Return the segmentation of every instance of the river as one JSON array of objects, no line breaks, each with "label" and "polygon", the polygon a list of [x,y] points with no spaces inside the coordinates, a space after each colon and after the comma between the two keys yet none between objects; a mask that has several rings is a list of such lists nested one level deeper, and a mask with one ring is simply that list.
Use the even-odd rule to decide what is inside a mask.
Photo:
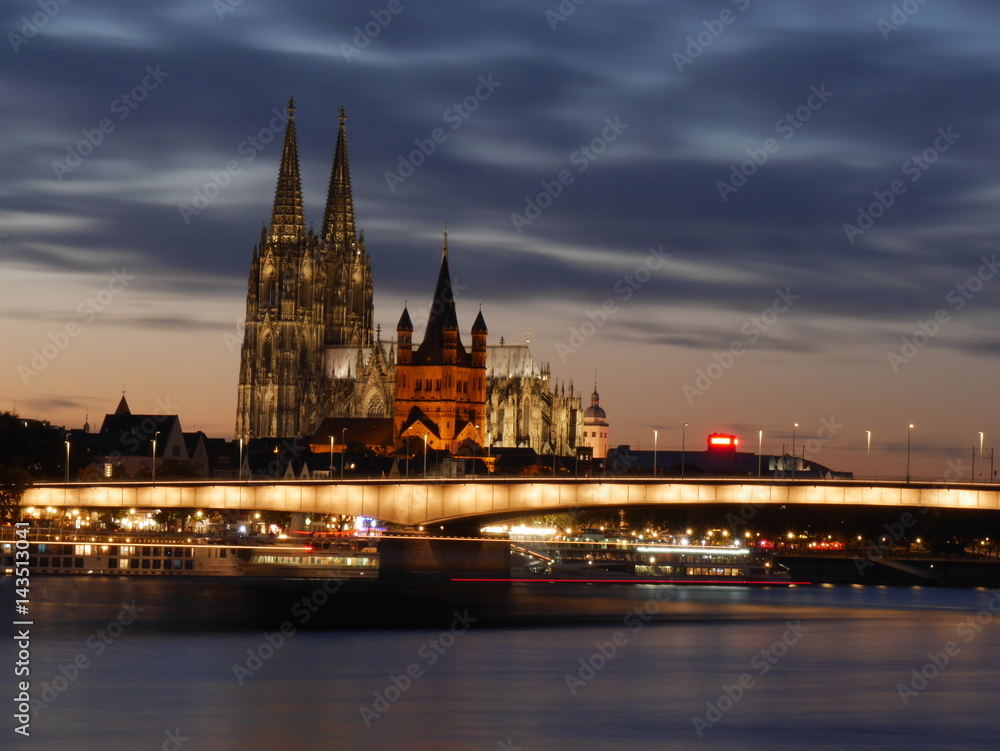
[{"label": "river", "polygon": [[[518,584],[495,605],[520,616],[502,625],[457,606],[432,627],[309,630],[302,610],[246,614],[246,605],[207,589],[201,601],[162,578],[149,590],[114,578],[76,579],[71,594],[60,594],[60,580],[36,578],[31,631],[31,691],[36,704],[28,741],[1,747],[72,750],[158,749],[266,751],[284,749],[528,750],[659,749],[995,749],[999,733],[1000,593],[991,590],[841,586],[774,588],[581,585],[555,589],[545,583]],[[419,599],[382,604],[387,609],[420,610]],[[4,673],[11,677],[16,652],[6,647]],[[5,736],[19,741],[9,711]],[[344,606],[333,593],[323,608]]]}]

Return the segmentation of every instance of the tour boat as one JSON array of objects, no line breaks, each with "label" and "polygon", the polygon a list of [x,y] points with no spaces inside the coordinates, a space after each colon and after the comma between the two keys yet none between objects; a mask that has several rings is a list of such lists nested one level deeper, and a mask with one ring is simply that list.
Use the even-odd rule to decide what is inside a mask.
[{"label": "tour boat", "polygon": [[578,542],[513,543],[512,572],[515,578],[547,580],[637,583],[665,583],[732,584],[751,585],[792,583],[787,568],[771,561],[763,554],[746,547],[726,546],[670,544],[665,543],[605,540]]}]

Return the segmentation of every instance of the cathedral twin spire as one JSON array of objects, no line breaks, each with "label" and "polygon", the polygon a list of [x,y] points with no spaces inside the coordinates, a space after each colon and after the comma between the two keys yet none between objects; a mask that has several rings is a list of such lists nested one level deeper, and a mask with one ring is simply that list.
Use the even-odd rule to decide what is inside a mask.
[{"label": "cathedral twin spire", "polygon": [[247,300],[247,315],[241,358],[236,434],[242,438],[301,434],[316,427],[317,419],[333,408],[334,386],[323,373],[326,348],[373,347],[373,311],[370,260],[364,249],[364,239],[356,237],[353,201],[348,162],[344,107],[339,110],[339,128],[321,236],[306,227],[297,141],[294,99],[290,99],[271,216],[252,257]]},{"label": "cathedral twin spire", "polygon": [[271,220],[269,237],[272,242],[296,242],[305,238],[305,219],[303,205],[294,115],[295,110],[294,99],[290,99],[287,108],[288,116]]},{"label": "cathedral twin spire", "polygon": [[[295,123],[295,105],[293,97],[287,105],[288,121],[286,127],[268,238],[273,242],[294,242],[305,238],[306,231]],[[341,107],[339,113],[339,128],[322,228],[321,240],[329,247],[356,250],[357,240],[347,146],[345,108]]]},{"label": "cathedral twin spire", "polygon": [[356,238],[352,190],[351,186],[345,122],[347,114],[342,106],[339,113],[340,122],[322,229],[321,239],[333,247],[349,249],[355,249]]}]

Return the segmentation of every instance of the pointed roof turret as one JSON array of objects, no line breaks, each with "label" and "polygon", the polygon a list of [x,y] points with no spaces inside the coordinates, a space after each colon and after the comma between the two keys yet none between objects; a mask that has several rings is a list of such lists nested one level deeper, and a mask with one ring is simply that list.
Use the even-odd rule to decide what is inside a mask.
[{"label": "pointed roof turret", "polygon": [[356,243],[355,222],[348,156],[346,130],[346,111],[342,105],[339,115],[340,122],[323,223],[321,238],[335,248],[339,249],[352,248]]},{"label": "pointed roof turret", "polygon": [[114,414],[117,415],[132,415],[128,404],[127,403],[125,395],[123,390],[123,394]]},{"label": "pointed roof turret", "polygon": [[488,334],[488,330],[483,316],[481,307],[472,328],[472,334]]},{"label": "pointed roof turret", "polygon": [[294,241],[305,236],[305,223],[294,117],[295,108],[294,99],[290,99],[287,108],[288,116],[271,220],[269,236],[273,242]]},{"label": "pointed roof turret", "polygon": [[410,316],[409,316],[406,304],[404,302],[404,310],[397,325],[397,332],[402,332],[404,331],[413,332],[413,325]]},{"label": "pointed roof turret", "polygon": [[417,360],[429,362],[435,362],[440,358],[444,341],[443,331],[456,331],[456,341],[462,358],[465,352],[458,332],[458,325],[454,294],[452,286],[448,257],[447,238],[445,233],[440,270],[430,310],[423,340],[417,353]]}]

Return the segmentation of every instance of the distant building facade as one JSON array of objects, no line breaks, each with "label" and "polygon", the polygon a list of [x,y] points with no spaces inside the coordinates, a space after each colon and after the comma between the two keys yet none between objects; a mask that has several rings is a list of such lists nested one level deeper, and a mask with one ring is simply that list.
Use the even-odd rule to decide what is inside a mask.
[{"label": "distant building facade", "polygon": [[[316,431],[325,418],[393,419],[397,430],[415,432],[408,415],[417,407],[424,427],[431,421],[442,447],[469,439],[502,447],[530,447],[541,453],[571,454],[583,439],[582,403],[572,386],[555,389],[547,368],[539,368],[525,345],[487,347],[482,333],[483,351],[477,350],[479,335],[473,326],[471,352],[462,346],[456,330],[429,315],[427,336],[442,342],[409,350],[410,361],[404,363],[392,342],[383,342],[374,321],[372,273],[363,235],[356,232],[344,113],[342,109],[321,233],[306,229],[294,117],[294,101],[290,102],[272,215],[253,250],[248,286],[245,329],[241,350],[235,436],[240,439],[304,436]],[[471,391],[453,392],[452,407],[432,406],[424,387],[428,379],[435,390],[439,379],[457,378],[465,358],[476,362],[477,375],[463,374],[458,382]],[[483,407],[471,389],[478,380],[483,382]],[[407,382],[400,394],[397,377],[406,373]],[[441,273],[448,271],[445,251]],[[443,360],[454,352],[455,362]]]},{"label": "distant building facade", "polygon": [[595,380],[594,390],[591,396],[591,406],[584,411],[584,445],[593,449],[593,458],[602,459],[607,458],[609,443],[609,424],[605,410],[600,407],[600,399]]}]

